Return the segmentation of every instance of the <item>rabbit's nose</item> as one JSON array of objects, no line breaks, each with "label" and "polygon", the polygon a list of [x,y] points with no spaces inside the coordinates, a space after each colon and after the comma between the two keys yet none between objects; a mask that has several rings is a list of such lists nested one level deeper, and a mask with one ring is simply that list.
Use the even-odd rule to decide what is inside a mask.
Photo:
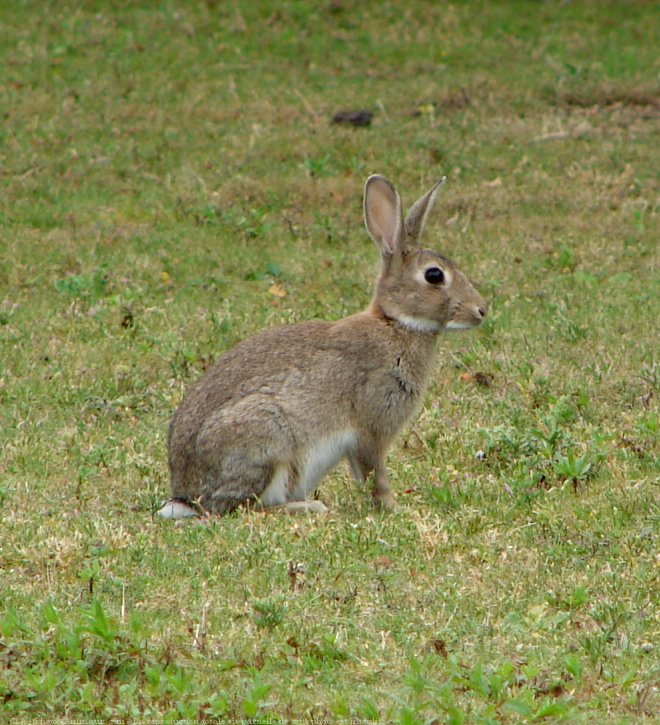
[{"label": "rabbit's nose", "polygon": [[483,306],[479,306],[477,309],[478,314],[479,314],[482,319],[486,317],[487,312],[486,308]]}]

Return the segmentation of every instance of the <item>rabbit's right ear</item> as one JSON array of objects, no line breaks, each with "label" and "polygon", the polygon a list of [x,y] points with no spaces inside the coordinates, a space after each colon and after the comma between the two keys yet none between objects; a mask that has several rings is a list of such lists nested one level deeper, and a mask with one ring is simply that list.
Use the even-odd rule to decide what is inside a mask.
[{"label": "rabbit's right ear", "polygon": [[391,257],[395,252],[399,251],[403,235],[402,207],[400,197],[390,182],[380,175],[372,175],[366,181],[364,193],[364,217],[367,230],[380,249],[384,257]]},{"label": "rabbit's right ear", "polygon": [[443,177],[436,182],[434,186],[415,203],[410,210],[404,222],[404,224],[410,243],[414,244],[418,244],[429,214],[433,208],[441,186],[445,183],[447,177]]}]

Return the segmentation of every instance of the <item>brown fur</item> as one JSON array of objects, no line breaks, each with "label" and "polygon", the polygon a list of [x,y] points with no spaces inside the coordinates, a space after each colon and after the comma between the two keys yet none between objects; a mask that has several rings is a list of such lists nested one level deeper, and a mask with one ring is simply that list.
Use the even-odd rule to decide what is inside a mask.
[{"label": "brown fur", "polygon": [[[363,480],[374,472],[373,494],[377,503],[389,508],[395,503],[388,485],[384,457],[394,437],[420,405],[431,374],[439,332],[449,325],[470,327],[481,323],[487,306],[466,277],[447,258],[418,246],[418,240],[437,193],[440,182],[416,203],[404,223],[401,217],[401,203],[395,190],[383,177],[371,176],[365,187],[365,223],[382,253],[382,268],[369,309],[336,322],[311,321],[267,330],[245,340],[223,356],[188,392],[170,424],[168,443],[173,498],[195,503],[211,513],[222,513],[248,502],[297,510],[323,510],[321,502],[304,501],[325,473],[342,458],[348,459],[356,479]],[[424,280],[424,270],[436,266],[443,270],[446,284],[430,284]],[[166,505],[160,512],[167,517]]]}]

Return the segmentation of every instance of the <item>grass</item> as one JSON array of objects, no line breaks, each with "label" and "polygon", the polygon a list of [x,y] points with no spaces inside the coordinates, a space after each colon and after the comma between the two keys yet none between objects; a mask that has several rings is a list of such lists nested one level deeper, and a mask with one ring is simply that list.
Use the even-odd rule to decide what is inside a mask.
[{"label": "grass", "polygon": [[[0,703],[9,719],[249,719],[273,722],[318,718],[404,723],[651,722],[657,709],[658,256],[657,247],[657,11],[651,2],[524,3],[257,2],[209,3],[18,2],[1,8],[0,266]],[[490,318],[480,332],[445,337],[434,381],[420,416],[394,447],[388,462],[401,510],[379,515],[340,468],[320,488],[332,516],[301,519],[242,513],[205,523],[175,526],[152,515],[168,491],[165,445],[167,423],[183,392],[221,352],[262,327],[316,317],[335,319],[360,309],[368,302],[377,257],[360,219],[361,185],[372,171],[393,178],[408,204],[444,172],[449,177],[426,241],[460,261],[492,304]],[[355,108],[374,111],[372,127],[355,129],[329,123],[335,110]]]}]

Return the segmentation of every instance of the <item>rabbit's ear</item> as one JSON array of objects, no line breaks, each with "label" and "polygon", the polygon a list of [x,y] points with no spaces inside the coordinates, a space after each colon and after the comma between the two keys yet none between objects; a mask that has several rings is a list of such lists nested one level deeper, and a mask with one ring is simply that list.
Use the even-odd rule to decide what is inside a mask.
[{"label": "rabbit's ear", "polygon": [[436,184],[413,205],[408,214],[404,223],[409,243],[416,244],[418,243],[427,220],[427,218],[434,205],[441,186],[445,183],[446,177],[442,177]]},{"label": "rabbit's ear", "polygon": [[403,233],[401,202],[399,195],[390,182],[380,175],[372,175],[366,180],[364,195],[364,217],[367,230],[380,249],[385,258],[391,256],[400,249]]}]

